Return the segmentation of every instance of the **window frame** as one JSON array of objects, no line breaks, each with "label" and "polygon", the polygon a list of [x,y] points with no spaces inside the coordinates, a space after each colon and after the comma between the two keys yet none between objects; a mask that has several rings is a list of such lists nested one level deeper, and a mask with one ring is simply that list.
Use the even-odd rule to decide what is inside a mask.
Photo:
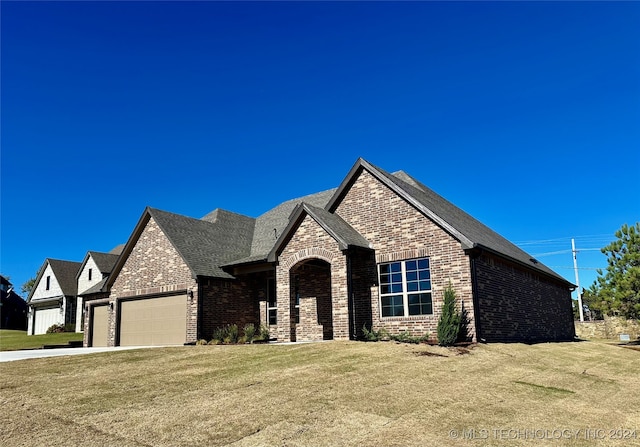
[{"label": "window frame", "polygon": [[277,301],[277,293],[276,289],[275,278],[267,278],[267,325],[277,325],[277,308],[278,310]]},{"label": "window frame", "polygon": [[[433,287],[431,273],[432,265],[429,257],[420,257],[388,262],[378,263],[377,267],[378,273],[378,290],[379,314],[381,319],[422,317],[434,315],[433,294]],[[394,298],[396,302],[386,306],[382,305],[384,298]],[[402,315],[396,313],[399,308],[398,297],[402,298]],[[416,306],[420,309],[419,313],[411,314],[411,308]],[[430,306],[430,313],[422,313],[424,306]],[[385,308],[391,308],[392,315],[384,315]],[[407,264],[414,262],[416,267],[407,269]],[[426,260],[426,267],[420,268],[420,262]],[[424,295],[429,295],[430,303],[423,299]],[[383,273],[383,266],[389,266],[388,271]],[[383,288],[387,288],[389,292],[383,293]],[[394,268],[393,265],[399,265],[400,269]],[[419,298],[417,303],[410,301],[415,301],[415,297]],[[421,288],[428,284],[428,288]],[[383,280],[384,274],[387,280]],[[401,286],[400,292],[397,287]],[[416,290],[408,290],[411,288]]]}]

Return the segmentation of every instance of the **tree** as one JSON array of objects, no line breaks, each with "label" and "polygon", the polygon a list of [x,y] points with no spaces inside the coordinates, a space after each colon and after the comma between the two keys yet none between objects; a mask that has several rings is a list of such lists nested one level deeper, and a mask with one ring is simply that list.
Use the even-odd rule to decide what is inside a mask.
[{"label": "tree", "polygon": [[21,291],[23,295],[28,295],[31,291],[35,285],[36,278],[34,277],[23,283],[21,287]]},{"label": "tree", "polygon": [[618,238],[600,250],[607,256],[607,271],[597,270],[598,276],[587,292],[590,308],[609,316],[618,315],[628,319],[640,319],[640,221],[630,227],[625,223],[614,235]]},{"label": "tree", "polygon": [[442,313],[438,322],[437,331],[438,342],[442,346],[451,346],[457,341],[462,322],[461,315],[456,308],[456,295],[451,283],[451,281],[444,292]]}]

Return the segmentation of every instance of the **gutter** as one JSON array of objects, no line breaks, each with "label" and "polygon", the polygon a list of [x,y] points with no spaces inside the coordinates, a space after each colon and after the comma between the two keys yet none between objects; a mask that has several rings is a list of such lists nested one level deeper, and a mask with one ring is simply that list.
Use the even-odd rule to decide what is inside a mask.
[{"label": "gutter", "polygon": [[53,297],[40,299],[31,299],[33,300],[27,303],[29,306],[36,307],[43,307],[50,304],[55,303],[59,303],[63,301],[65,297],[64,295],[60,295],[60,296]]}]

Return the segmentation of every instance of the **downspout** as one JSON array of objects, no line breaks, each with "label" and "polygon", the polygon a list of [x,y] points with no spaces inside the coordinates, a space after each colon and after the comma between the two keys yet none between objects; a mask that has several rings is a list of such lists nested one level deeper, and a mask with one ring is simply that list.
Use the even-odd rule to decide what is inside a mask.
[{"label": "downspout", "polygon": [[480,311],[479,300],[479,294],[476,259],[482,255],[482,249],[476,247],[469,252],[472,281],[472,298],[474,314],[474,322],[477,342],[485,342],[481,335]]},{"label": "downspout", "polygon": [[351,251],[347,249],[346,253],[347,257],[347,282],[348,304],[348,310],[350,331],[349,337],[351,341],[356,339],[355,305],[353,294],[352,279],[352,262]]},{"label": "downspout", "polygon": [[196,330],[196,341],[204,338],[201,332],[202,330],[202,305],[203,287],[204,283],[201,276],[196,276],[197,290],[197,307]]}]

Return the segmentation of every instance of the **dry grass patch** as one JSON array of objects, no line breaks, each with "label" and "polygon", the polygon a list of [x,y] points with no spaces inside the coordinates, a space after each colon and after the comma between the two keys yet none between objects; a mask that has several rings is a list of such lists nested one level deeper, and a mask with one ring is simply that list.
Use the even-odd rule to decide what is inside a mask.
[{"label": "dry grass patch", "polygon": [[[0,403],[4,416],[0,446],[308,446],[396,446],[566,446],[640,446],[640,354],[636,351],[598,343],[579,343],[527,345],[481,345],[469,350],[449,349],[434,346],[387,343],[332,342],[319,344],[239,346],[204,346],[116,352],[75,357],[31,360],[3,364],[0,382]],[[504,430],[572,430],[572,437],[564,439],[544,439],[504,438]],[[611,440],[608,430],[621,428],[635,430],[637,439]],[[605,439],[586,439],[585,428],[607,430]],[[477,439],[462,439],[472,431]]]}]

